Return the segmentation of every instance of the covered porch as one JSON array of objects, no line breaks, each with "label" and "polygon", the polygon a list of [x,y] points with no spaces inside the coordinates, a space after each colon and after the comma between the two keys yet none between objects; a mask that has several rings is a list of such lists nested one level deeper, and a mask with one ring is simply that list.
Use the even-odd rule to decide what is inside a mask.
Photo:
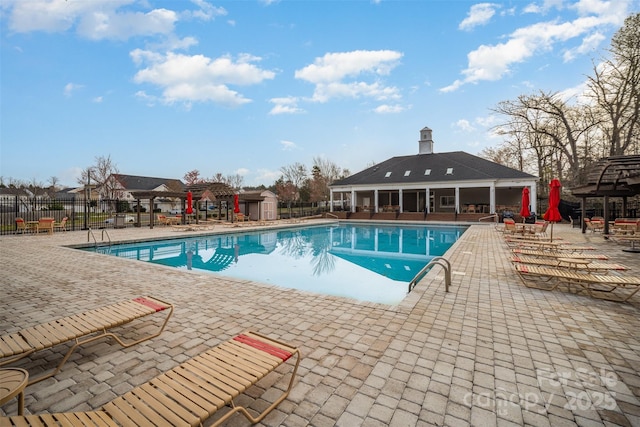
[{"label": "covered porch", "polygon": [[371,217],[383,215],[389,219],[396,219],[407,214],[420,214],[423,218],[443,215],[449,217],[463,216],[470,220],[476,220],[485,216],[496,214],[503,216],[515,216],[520,210],[523,187],[529,188],[530,196],[529,211],[537,212],[536,181],[526,182],[509,182],[461,183],[456,185],[406,186],[390,187],[346,188],[334,187],[331,192],[331,212],[347,212],[349,217]]}]

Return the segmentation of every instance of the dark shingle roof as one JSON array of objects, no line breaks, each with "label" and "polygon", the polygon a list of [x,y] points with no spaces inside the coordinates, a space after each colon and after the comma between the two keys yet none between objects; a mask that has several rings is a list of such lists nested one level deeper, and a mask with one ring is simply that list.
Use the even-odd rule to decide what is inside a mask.
[{"label": "dark shingle roof", "polygon": [[114,178],[128,191],[134,191],[138,190],[149,191],[156,189],[162,185],[166,185],[171,191],[184,191],[184,185],[181,180],[174,179],[149,177],[119,174],[113,174]]},{"label": "dark shingle roof", "polygon": [[[534,176],[464,152],[458,151],[456,152],[423,154],[394,157],[332,184],[336,186],[341,185],[357,185],[395,183],[407,184],[417,182],[473,181],[491,179],[538,179]],[[448,168],[452,168],[452,174],[447,174]],[[426,174],[427,169],[431,172]]]}]

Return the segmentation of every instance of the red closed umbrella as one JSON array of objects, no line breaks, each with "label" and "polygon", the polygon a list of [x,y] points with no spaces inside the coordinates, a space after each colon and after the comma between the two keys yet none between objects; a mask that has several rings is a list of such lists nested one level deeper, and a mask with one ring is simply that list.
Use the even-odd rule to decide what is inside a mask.
[{"label": "red closed umbrella", "polygon": [[238,213],[240,212],[239,203],[239,198],[238,194],[235,194],[234,197],[234,213]]},{"label": "red closed umbrella", "polygon": [[191,191],[187,192],[187,201],[186,214],[191,214],[193,213],[192,202],[193,204],[192,193],[190,192]]},{"label": "red closed umbrella", "polygon": [[528,187],[524,187],[522,193],[522,204],[520,212],[520,215],[523,219],[523,223],[526,218],[530,216],[529,203],[530,205],[530,198],[529,194],[530,192]]},{"label": "red closed umbrella", "polygon": [[560,222],[562,218],[558,208],[560,200],[560,192],[561,184],[559,180],[554,178],[549,185],[550,189],[549,192],[549,207],[543,216],[543,220],[551,222],[550,240],[553,241],[553,224],[556,222]]}]

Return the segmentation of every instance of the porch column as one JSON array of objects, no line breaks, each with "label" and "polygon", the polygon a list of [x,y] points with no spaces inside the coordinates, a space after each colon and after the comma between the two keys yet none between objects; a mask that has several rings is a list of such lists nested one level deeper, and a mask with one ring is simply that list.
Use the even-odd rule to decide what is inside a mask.
[{"label": "porch column", "polygon": [[495,201],[495,183],[491,183],[490,188],[490,206],[489,213],[495,213],[495,206],[496,208]]},{"label": "porch column", "polygon": [[399,212],[402,213],[403,213],[403,191],[401,187],[399,190]]},{"label": "porch column", "polygon": [[457,185],[455,188],[455,211],[456,213],[460,213],[459,198],[459,188]]},{"label": "porch column", "polygon": [[355,213],[356,209],[356,204],[357,202],[356,197],[355,190],[352,190],[351,193],[351,212],[354,213]]},{"label": "porch column", "polygon": [[155,197],[153,195],[150,199],[149,216],[150,214],[149,220],[150,218],[150,223],[149,225],[150,229],[153,229],[154,225],[154,221],[155,217],[153,206],[154,206],[154,201]]},{"label": "porch column", "polygon": [[535,185],[531,185],[533,186],[529,187],[530,191],[530,198],[531,212],[535,212],[539,217],[541,214],[537,212],[537,186]]},{"label": "porch column", "polygon": [[429,214],[430,212],[430,187],[428,186],[426,187],[425,188],[425,213]]},{"label": "porch column", "polygon": [[374,213],[378,213],[378,209],[379,195],[377,187],[374,191]]},{"label": "porch column", "polygon": [[332,189],[330,192],[330,212],[333,212],[333,209],[334,193]]}]

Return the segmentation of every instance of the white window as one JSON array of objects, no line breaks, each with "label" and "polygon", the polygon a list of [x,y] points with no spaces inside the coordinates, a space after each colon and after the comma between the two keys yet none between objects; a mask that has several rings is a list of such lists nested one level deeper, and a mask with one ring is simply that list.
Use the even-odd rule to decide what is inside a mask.
[{"label": "white window", "polygon": [[410,175],[411,171],[410,170],[406,170],[408,171],[405,171],[404,176],[406,177]]},{"label": "white window", "polygon": [[447,168],[446,174],[448,175],[452,175],[453,173],[453,168]]},{"label": "white window", "polygon": [[431,174],[431,169],[426,169],[424,173],[424,175],[428,175],[427,176]]},{"label": "white window", "polygon": [[392,173],[393,172],[386,172],[385,177],[386,178],[390,177]]},{"label": "white window", "polygon": [[440,196],[440,207],[443,208],[454,208],[455,206],[455,196]]}]

